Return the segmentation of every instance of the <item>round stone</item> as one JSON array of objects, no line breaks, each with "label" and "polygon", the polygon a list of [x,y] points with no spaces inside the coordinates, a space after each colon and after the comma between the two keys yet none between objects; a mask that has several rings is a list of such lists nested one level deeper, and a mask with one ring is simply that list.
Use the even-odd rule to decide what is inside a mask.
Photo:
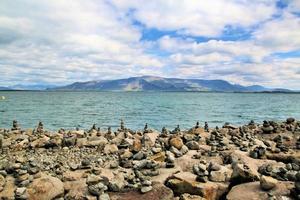
[{"label": "round stone", "polygon": [[142,187],[141,190],[142,193],[146,193],[152,190],[153,189],[152,186],[144,186],[146,187]]}]

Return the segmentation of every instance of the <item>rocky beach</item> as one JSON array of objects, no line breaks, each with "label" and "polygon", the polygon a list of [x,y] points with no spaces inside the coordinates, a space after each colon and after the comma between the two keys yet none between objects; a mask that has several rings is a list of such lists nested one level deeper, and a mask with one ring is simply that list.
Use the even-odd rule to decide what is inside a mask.
[{"label": "rocky beach", "polygon": [[121,121],[120,126],[117,130],[113,130],[109,127],[105,130],[94,125],[88,130],[66,130],[48,131],[40,121],[34,129],[22,129],[17,121],[13,121],[11,129],[0,129],[0,200],[53,200],[140,200],[215,200],[220,199],[235,200],[244,199],[277,200],[300,199],[300,122],[293,118],[289,118],[282,122],[265,121],[261,124],[251,121],[248,124],[238,127],[226,122],[222,127],[210,127],[208,123],[202,124],[198,122],[188,130],[181,130],[178,125],[171,131],[163,127],[161,131],[154,130],[146,124],[142,130],[137,131],[127,128],[125,122]]}]

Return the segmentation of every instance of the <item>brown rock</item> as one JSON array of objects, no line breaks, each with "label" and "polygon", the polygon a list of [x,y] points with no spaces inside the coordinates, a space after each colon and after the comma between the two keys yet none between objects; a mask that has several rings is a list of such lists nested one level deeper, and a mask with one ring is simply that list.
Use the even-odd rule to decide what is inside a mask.
[{"label": "brown rock", "polygon": [[150,132],[152,133],[148,133],[144,134],[144,137],[148,138],[148,146],[152,147],[155,143],[157,138],[158,138],[159,134],[158,132]]},{"label": "brown rock", "polygon": [[204,200],[206,199],[202,197],[197,195],[191,195],[187,193],[183,194],[182,194],[179,199],[180,200]]},{"label": "brown rock", "polygon": [[84,171],[79,171],[80,170],[76,171],[68,171],[64,173],[63,174],[63,181],[73,181],[80,180],[84,175]]},{"label": "brown rock", "polygon": [[0,174],[0,188],[5,186],[6,181],[5,177]]},{"label": "brown rock", "polygon": [[152,181],[154,182],[158,182],[164,184],[168,178],[172,176],[172,175],[181,171],[182,170],[178,167],[173,167],[175,168],[162,168],[158,169],[159,171],[159,176],[156,176],[152,177]]},{"label": "brown rock", "polygon": [[42,136],[44,137],[37,139],[30,143],[30,146],[34,148],[40,148],[45,146],[50,139],[50,138],[46,136]]},{"label": "brown rock", "polygon": [[238,185],[232,188],[230,192],[229,192],[227,196],[227,200],[241,200],[239,199],[248,200],[268,200],[268,193],[272,193],[276,198],[277,199],[281,199],[285,196],[289,196],[290,192],[290,189],[293,188],[293,183],[288,181],[284,182],[278,182],[278,183],[277,187],[267,192],[260,189],[260,182],[256,182],[246,183]]},{"label": "brown rock", "polygon": [[133,141],[132,150],[132,151],[137,152],[139,152],[142,148],[142,144],[140,139],[136,139]]},{"label": "brown rock", "polygon": [[105,145],[104,149],[104,153],[107,154],[113,154],[117,152],[118,152],[118,148],[116,144],[109,144]]},{"label": "brown rock", "polygon": [[83,138],[84,136],[84,130],[80,130],[76,131],[77,130],[73,130],[69,131],[69,133],[70,135],[74,135],[78,138]]},{"label": "brown rock", "polygon": [[170,140],[170,145],[178,149],[179,150],[182,148],[183,144],[183,143],[182,139],[178,137],[175,137]]},{"label": "brown rock", "polygon": [[28,197],[31,200],[51,200],[55,198],[62,197],[64,193],[64,186],[62,182],[57,178],[48,175],[44,175],[44,173],[40,178],[36,179],[31,183],[27,189]]},{"label": "brown rock", "polygon": [[245,164],[236,164],[233,168],[232,176],[231,177],[231,181],[237,183],[253,182],[254,181],[259,180],[259,176],[258,172],[254,169]]},{"label": "brown rock", "polygon": [[162,152],[155,154],[150,157],[150,159],[156,161],[160,162],[164,162],[166,158],[165,153],[166,152]]},{"label": "brown rock", "polygon": [[204,183],[197,182],[195,181],[196,177],[197,176],[189,172],[183,172],[181,173],[175,174],[167,181],[166,185],[172,189],[175,195],[180,195],[186,193],[188,193],[194,195],[198,195],[208,200],[215,200],[220,198],[223,194],[227,192],[229,184],[221,183],[208,182]]},{"label": "brown rock", "polygon": [[224,166],[221,166],[221,169],[217,171],[211,171],[210,173],[209,180],[215,182],[226,182],[230,180],[232,173],[232,169],[230,169]]},{"label": "brown rock", "polygon": [[115,176],[112,171],[112,170],[104,168],[101,170],[101,172],[100,176],[104,178],[109,181],[112,181],[113,180]]},{"label": "brown rock", "polygon": [[64,183],[64,187],[66,194],[64,197],[65,200],[82,200],[84,199],[95,200],[98,198],[96,197],[90,196],[88,192],[87,185],[84,178],[76,181],[69,181]]},{"label": "brown rock", "polygon": [[29,142],[29,140],[27,139],[25,139],[15,145],[13,148],[13,149],[18,150],[20,150],[27,147]]},{"label": "brown rock", "polygon": [[99,137],[92,137],[88,139],[86,146],[91,147],[98,146],[105,147],[105,146],[108,142],[108,141],[105,137],[101,136]]},{"label": "brown rock", "polygon": [[9,176],[7,176],[6,179],[6,183],[3,189],[4,190],[0,192],[0,199],[7,200],[5,199],[9,200],[14,199],[16,186],[15,185],[15,181],[13,177]]},{"label": "brown rock", "polygon": [[132,157],[133,155],[133,153],[128,149],[126,149],[120,156],[121,159],[128,159]]},{"label": "brown rock", "polygon": [[261,176],[260,181],[260,185],[263,190],[270,190],[274,188],[274,186],[275,188],[278,182],[277,180],[271,177],[267,176]]},{"label": "brown rock", "polygon": [[87,138],[77,138],[76,146],[79,147],[87,146],[88,140],[87,142]]},{"label": "brown rock", "polygon": [[196,152],[198,151],[192,150],[191,150],[186,153],[186,154],[181,157],[176,159],[175,161],[176,165],[180,167],[182,170],[183,171],[192,171],[193,166],[198,163],[199,163],[199,160],[195,159],[192,158],[193,155],[198,153]]},{"label": "brown rock", "polygon": [[131,191],[124,193],[111,193],[110,195],[110,199],[113,200],[173,200],[174,198],[172,190],[162,184],[158,183],[153,183],[153,189],[150,191],[146,193],[142,194],[140,192],[136,191]]}]

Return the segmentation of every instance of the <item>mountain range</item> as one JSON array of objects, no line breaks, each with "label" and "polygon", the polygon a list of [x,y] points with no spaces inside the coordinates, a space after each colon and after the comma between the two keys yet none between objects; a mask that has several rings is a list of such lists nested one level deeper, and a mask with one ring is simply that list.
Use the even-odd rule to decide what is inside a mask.
[{"label": "mountain range", "polygon": [[226,81],[222,80],[214,80],[192,79],[166,78],[151,76],[143,76],[139,77],[132,77],[123,79],[111,80],[90,81],[86,82],[76,82],[72,84],[60,87],[49,88],[46,90],[57,91],[204,91],[227,92],[291,92],[290,90],[286,89],[277,88],[273,89],[264,87],[259,85],[244,86],[237,84],[232,84]]},{"label": "mountain range", "polygon": [[90,81],[84,82],[76,82],[69,85],[63,86],[48,85],[44,84],[26,85],[16,85],[9,87],[0,87],[0,90],[36,90],[59,91],[191,91],[226,92],[294,92],[288,89],[278,88],[268,88],[258,85],[245,86],[237,84],[233,84],[223,80],[215,80],[193,79],[165,78],[153,76],[142,76],[140,77],[132,77],[123,79],[109,80]]},{"label": "mountain range", "polygon": [[19,85],[15,85],[7,87],[1,87],[0,85],[0,91],[4,91],[19,90],[21,91],[26,90],[36,90],[40,91],[41,90],[45,90],[51,88],[57,87],[57,85],[43,84],[32,84],[28,85],[18,84]]},{"label": "mountain range", "polygon": [[13,90],[11,88],[7,87],[1,87],[0,85],[0,91],[9,90]]}]

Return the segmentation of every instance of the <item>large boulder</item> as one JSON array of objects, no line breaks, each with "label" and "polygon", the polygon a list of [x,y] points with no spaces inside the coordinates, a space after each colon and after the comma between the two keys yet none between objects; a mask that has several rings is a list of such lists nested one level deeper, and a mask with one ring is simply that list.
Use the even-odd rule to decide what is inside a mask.
[{"label": "large boulder", "polygon": [[113,154],[117,152],[118,152],[118,146],[115,144],[107,144],[104,148],[103,152],[106,154]]},{"label": "large boulder", "polygon": [[170,168],[160,168],[158,169],[159,173],[159,176],[156,176],[152,177],[152,181],[154,182],[158,182],[164,184],[168,178],[172,176],[172,175],[181,171],[180,167],[174,166],[176,167]]},{"label": "large boulder", "polygon": [[97,198],[98,197],[93,197],[90,195],[89,194],[87,187],[87,185],[85,179],[79,179],[81,180],[74,181],[70,181],[64,182],[64,186],[65,192],[66,193],[64,197],[65,200],[80,200],[87,199],[92,200],[92,199],[96,200]]},{"label": "large boulder", "polygon": [[166,183],[167,186],[173,190],[174,194],[179,196],[186,193],[194,195],[198,195],[208,200],[216,200],[218,199],[227,192],[229,184],[223,183],[210,182],[202,183],[195,181],[196,177],[197,176],[189,172],[180,172],[182,173],[175,174],[168,179]]},{"label": "large boulder", "polygon": [[108,141],[105,137],[101,136],[99,137],[92,137],[88,139],[86,146],[90,147],[99,146],[104,148],[105,146],[108,142]]},{"label": "large boulder", "polygon": [[62,197],[63,197],[64,193],[64,186],[62,182],[59,179],[48,175],[42,174],[40,178],[36,179],[31,183],[27,189],[28,197],[31,200],[51,200],[55,198]]},{"label": "large boulder", "polygon": [[149,147],[150,146],[154,146],[155,143],[157,138],[158,138],[159,134],[158,132],[153,132],[149,133],[145,133],[144,135],[144,139],[145,139],[147,140],[147,144],[149,145],[145,145]]},{"label": "large boulder", "polygon": [[172,190],[160,183],[153,183],[152,187],[154,188],[150,191],[146,193],[142,194],[140,192],[136,191],[130,191],[122,193],[110,193],[110,199],[113,200],[156,200],[174,200],[174,198]]},{"label": "large boulder", "polygon": [[225,182],[229,181],[232,175],[232,169],[229,168],[224,166],[220,166],[220,169],[216,171],[211,171],[209,176],[209,180],[213,182]]},{"label": "large boulder", "polygon": [[258,172],[254,169],[245,164],[235,164],[233,167],[233,172],[231,178],[231,182],[235,183],[233,184],[238,184],[247,182],[251,182],[259,180],[259,176]]},{"label": "large boulder", "polygon": [[179,166],[182,170],[183,171],[192,171],[194,165],[200,162],[199,161],[198,159],[194,159],[192,158],[196,153],[197,155],[197,151],[193,150],[190,150],[190,151],[186,153],[186,154],[181,157],[176,159],[175,162],[176,166]]},{"label": "large boulder", "polygon": [[50,139],[49,137],[45,136],[41,137],[43,138],[39,138],[31,142],[30,145],[32,148],[39,148],[43,147],[47,144]]},{"label": "large boulder", "polygon": [[76,181],[81,179],[84,175],[84,171],[76,170],[78,171],[68,171],[63,173],[63,181]]},{"label": "large boulder", "polygon": [[255,181],[257,182],[246,183],[238,185],[233,187],[229,193],[227,195],[227,200],[241,200],[239,199],[248,200],[256,200],[254,199],[261,200],[269,200],[268,193],[272,193],[276,198],[277,199],[281,200],[286,199],[291,199],[289,198],[284,198],[285,196],[289,196],[290,192],[291,191],[289,190],[293,188],[293,184],[294,183],[285,181],[286,182],[278,182],[277,187],[273,188],[272,190],[266,191],[261,190],[259,181]]}]

